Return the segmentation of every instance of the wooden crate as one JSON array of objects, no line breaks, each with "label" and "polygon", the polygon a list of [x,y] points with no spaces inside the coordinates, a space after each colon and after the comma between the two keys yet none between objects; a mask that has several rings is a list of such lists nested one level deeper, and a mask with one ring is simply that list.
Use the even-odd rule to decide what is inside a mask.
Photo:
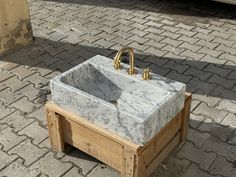
[{"label": "wooden crate", "polygon": [[155,169],[179,143],[186,139],[188,127],[188,121],[190,113],[191,97],[191,93],[186,93],[185,104],[183,110],[176,115],[166,126],[162,128],[156,136],[151,139],[148,143],[143,146],[138,145],[131,142],[84,119],[58,106],[52,102],[46,103],[46,111],[50,140],[52,148],[57,151],[64,151],[64,144],[67,143],[79,149],[101,161],[109,165],[115,169],[121,172],[121,177],[148,177]]}]

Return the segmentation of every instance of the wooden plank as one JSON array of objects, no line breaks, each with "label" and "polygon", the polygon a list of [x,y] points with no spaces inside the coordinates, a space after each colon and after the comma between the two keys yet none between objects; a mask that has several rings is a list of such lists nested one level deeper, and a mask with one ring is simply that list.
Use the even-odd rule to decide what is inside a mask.
[{"label": "wooden plank", "polygon": [[54,150],[62,152],[63,150],[64,152],[64,145],[62,129],[61,119],[60,115],[59,115],[54,112],[47,109],[46,111],[48,127],[50,143],[51,143],[51,146]]},{"label": "wooden plank", "polygon": [[185,100],[184,108],[182,112],[183,116],[182,117],[181,128],[180,141],[184,141],[186,139],[189,125],[190,109],[191,105],[192,97],[191,93],[186,93]]},{"label": "wooden plank", "polygon": [[83,126],[96,132],[99,134],[104,136],[116,142],[128,147],[133,150],[136,151],[141,148],[141,146],[134,143],[124,138],[123,138],[112,132],[96,125],[85,119],[66,110],[55,104],[51,101],[52,102],[49,102],[45,105],[47,109],[54,111],[60,114],[68,119],[72,120],[77,123],[83,125]]},{"label": "wooden plank", "polygon": [[65,118],[62,122],[63,125],[64,141],[68,143],[90,155],[118,170],[118,171],[122,171],[122,164],[123,146],[120,144],[110,139],[105,136],[98,133],[97,132],[77,123],[72,120]]},{"label": "wooden plank", "polygon": [[158,156],[156,156],[155,160],[151,161],[153,162],[148,165],[150,166],[147,166],[145,176],[147,177],[151,175],[152,173],[157,167],[171,152],[179,143],[180,135],[180,133],[178,133],[168,145],[163,149]]},{"label": "wooden plank", "polygon": [[135,157],[136,159],[134,152],[131,150],[124,147],[123,152],[123,157],[122,162],[123,162],[121,174],[121,177],[134,177],[135,165],[135,159],[136,161]]},{"label": "wooden plank", "polygon": [[181,126],[182,112],[180,112],[164,127],[160,130],[160,131],[150,142],[146,144],[141,153],[143,155],[144,159],[144,164],[149,164],[157,154],[159,154],[162,149],[167,145],[180,130]]}]

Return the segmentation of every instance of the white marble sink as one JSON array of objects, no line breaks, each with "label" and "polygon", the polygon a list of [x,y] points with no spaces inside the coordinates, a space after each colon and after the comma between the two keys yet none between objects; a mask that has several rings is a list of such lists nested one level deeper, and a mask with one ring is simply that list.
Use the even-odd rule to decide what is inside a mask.
[{"label": "white marble sink", "polygon": [[171,80],[155,74],[152,74],[152,80],[142,80],[142,70],[138,69],[138,74],[134,75],[128,75],[126,72],[130,65],[122,64],[122,70],[113,70],[113,60],[102,56],[98,55],[71,69],[51,80],[50,84],[52,93],[52,100],[60,106],[96,124],[138,144],[143,145],[149,140],[164,126],[184,107],[184,100],[185,84]]}]

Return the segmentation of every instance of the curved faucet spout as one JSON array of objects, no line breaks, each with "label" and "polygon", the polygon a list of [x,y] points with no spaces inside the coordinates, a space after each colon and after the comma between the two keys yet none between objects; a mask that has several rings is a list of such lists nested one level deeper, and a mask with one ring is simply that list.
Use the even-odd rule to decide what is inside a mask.
[{"label": "curved faucet spout", "polygon": [[132,75],[136,74],[136,70],[134,68],[135,63],[134,58],[134,52],[132,48],[130,47],[125,47],[121,49],[117,52],[117,53],[114,59],[114,65],[113,65],[116,70],[121,68],[120,64],[121,62],[121,57],[124,53],[128,52],[129,54],[129,61],[130,67],[127,72],[128,72],[128,74]]}]

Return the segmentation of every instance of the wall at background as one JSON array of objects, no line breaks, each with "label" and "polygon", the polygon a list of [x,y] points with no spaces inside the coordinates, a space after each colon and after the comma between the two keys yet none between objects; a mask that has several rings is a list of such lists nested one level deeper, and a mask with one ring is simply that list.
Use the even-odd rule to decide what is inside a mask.
[{"label": "wall at background", "polygon": [[10,49],[27,45],[32,41],[32,30],[30,22],[29,9],[27,0],[0,0],[0,56]]}]

